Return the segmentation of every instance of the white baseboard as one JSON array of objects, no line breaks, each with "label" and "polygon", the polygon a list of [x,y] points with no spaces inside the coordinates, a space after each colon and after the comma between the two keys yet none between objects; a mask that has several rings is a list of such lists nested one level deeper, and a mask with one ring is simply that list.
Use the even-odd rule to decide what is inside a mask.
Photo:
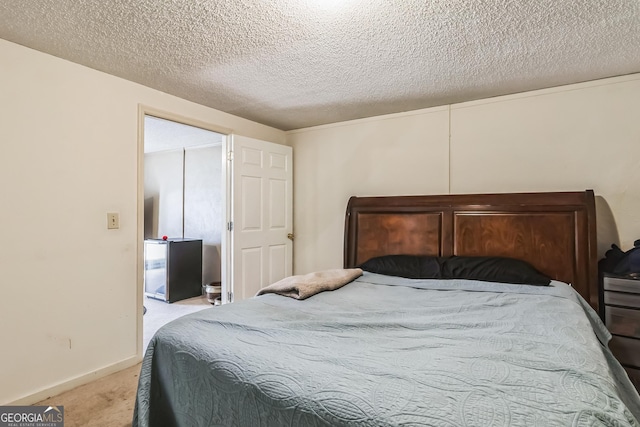
[{"label": "white baseboard", "polygon": [[12,402],[7,403],[6,405],[31,405],[74,388],[78,386],[83,385],[108,375],[135,365],[143,359],[137,355],[116,363],[76,377],[62,383],[41,390],[23,397]]}]

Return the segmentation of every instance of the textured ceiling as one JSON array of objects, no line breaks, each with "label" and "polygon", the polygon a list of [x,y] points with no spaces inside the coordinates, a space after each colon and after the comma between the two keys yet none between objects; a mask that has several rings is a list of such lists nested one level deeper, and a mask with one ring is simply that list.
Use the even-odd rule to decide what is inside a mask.
[{"label": "textured ceiling", "polygon": [[0,38],[66,59],[227,112],[285,130],[345,120],[452,103],[632,73],[640,71],[640,0],[209,0],[0,0]]}]

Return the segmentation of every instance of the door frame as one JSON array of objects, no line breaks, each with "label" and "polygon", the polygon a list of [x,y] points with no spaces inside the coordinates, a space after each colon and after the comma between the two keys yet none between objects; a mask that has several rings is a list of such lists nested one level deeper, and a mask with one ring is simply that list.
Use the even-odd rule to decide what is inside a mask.
[{"label": "door frame", "polygon": [[228,155],[232,130],[215,124],[184,116],[142,104],[138,104],[137,166],[137,198],[136,267],[137,286],[136,299],[136,357],[142,360],[143,338],[144,273],[144,143],[144,119],[146,115],[204,129],[224,135],[221,147],[222,151],[222,176],[224,180],[223,195],[222,200],[224,205],[222,210],[225,214],[221,238],[221,277],[224,296],[228,264],[230,262],[228,248],[229,233],[227,229],[227,224],[230,220],[230,199],[231,193],[230,189],[231,183],[228,165]]}]

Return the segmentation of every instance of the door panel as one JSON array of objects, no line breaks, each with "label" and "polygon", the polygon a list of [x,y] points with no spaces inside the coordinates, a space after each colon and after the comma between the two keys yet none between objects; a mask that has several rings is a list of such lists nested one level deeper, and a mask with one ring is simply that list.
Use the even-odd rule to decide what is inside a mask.
[{"label": "door panel", "polygon": [[[250,248],[243,248],[241,252],[241,256],[239,260],[241,271],[240,277],[236,279],[235,284],[239,284],[238,289],[235,293],[237,299],[244,299],[253,296],[252,292],[255,283],[260,282],[263,270],[262,259],[263,259],[261,247],[252,247]],[[238,260],[233,260],[237,263],[238,263]]]},{"label": "door panel", "polygon": [[231,280],[235,300],[249,298],[255,295],[259,289],[292,274],[292,242],[287,236],[292,230],[292,148],[285,146],[234,135],[232,143],[232,214],[233,228],[231,232],[232,259]]},{"label": "door panel", "polygon": [[269,267],[269,282],[273,283],[287,276],[287,249],[285,245],[274,245],[269,247],[270,254],[269,255],[270,264]]},{"label": "door panel", "polygon": [[241,199],[241,210],[240,214],[242,219],[240,223],[243,232],[255,231],[259,233],[262,229],[262,185],[260,177],[246,176],[241,177],[242,182],[240,195]]},{"label": "door panel", "polygon": [[286,186],[287,182],[284,180],[269,180],[270,189],[269,218],[271,230],[280,229],[285,229],[287,225],[286,222],[287,218],[286,211],[286,199],[287,195]]}]

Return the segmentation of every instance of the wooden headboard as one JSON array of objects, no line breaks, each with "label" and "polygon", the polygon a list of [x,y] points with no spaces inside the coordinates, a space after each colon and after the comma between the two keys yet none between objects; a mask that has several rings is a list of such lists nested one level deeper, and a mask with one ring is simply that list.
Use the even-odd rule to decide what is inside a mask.
[{"label": "wooden headboard", "polygon": [[392,254],[447,256],[504,256],[525,260],[551,278],[569,283],[598,311],[598,291],[596,243],[596,220],[594,194],[592,190],[581,192],[528,193],[415,196],[374,197],[351,197],[348,203],[345,222],[344,268],[354,267],[373,257]]}]

